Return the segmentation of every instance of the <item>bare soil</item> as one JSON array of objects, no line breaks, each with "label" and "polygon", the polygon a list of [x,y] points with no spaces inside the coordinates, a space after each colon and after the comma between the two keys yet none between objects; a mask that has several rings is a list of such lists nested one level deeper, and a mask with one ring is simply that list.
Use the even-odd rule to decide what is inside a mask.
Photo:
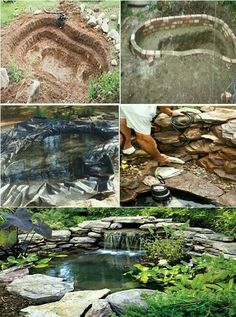
[{"label": "bare soil", "polygon": [[[25,14],[14,20],[10,25],[3,28],[1,33],[2,45],[2,66],[7,68],[11,59],[19,66],[21,71],[30,74],[18,83],[11,83],[8,88],[3,91],[2,96],[2,103],[26,102],[26,91],[32,79],[37,79],[41,82],[40,91],[40,98],[36,101],[40,103],[69,102],[88,102],[88,96],[87,92],[89,79],[95,75],[108,70],[110,66],[110,58],[111,46],[104,34],[98,30],[88,26],[86,22],[80,13],[78,4],[74,4],[69,2],[61,2],[61,6],[53,11],[48,11],[35,15],[29,14]],[[56,24],[57,12],[64,10],[67,19],[63,28],[57,28]]]}]

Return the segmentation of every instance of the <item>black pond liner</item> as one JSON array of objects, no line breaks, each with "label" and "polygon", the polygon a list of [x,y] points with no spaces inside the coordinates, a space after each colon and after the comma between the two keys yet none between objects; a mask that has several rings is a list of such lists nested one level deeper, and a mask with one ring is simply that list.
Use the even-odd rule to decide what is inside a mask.
[{"label": "black pond liner", "polygon": [[[161,206],[170,207],[185,207],[206,208],[213,208],[218,206],[216,203],[206,198],[202,197],[189,193],[188,193],[178,190],[171,189],[171,197],[168,199],[162,202],[155,201],[152,196],[151,191],[139,194],[134,200],[125,203],[121,203],[122,206],[126,206],[145,207],[163,207]],[[171,203],[173,198],[175,198],[181,202],[178,206],[176,205],[173,206]]]},{"label": "black pond liner", "polygon": [[[58,203],[63,205],[69,200],[75,201],[88,199],[102,193],[114,193],[113,183],[114,173],[113,161],[118,153],[118,124],[114,121],[107,122],[103,121],[93,122],[90,120],[69,121],[34,117],[22,123],[16,124],[14,128],[1,134],[1,168],[2,172],[1,179],[1,188],[0,193],[2,206],[53,206]],[[101,138],[106,143],[96,145],[93,149],[75,158],[73,165],[79,167],[78,179],[67,181],[54,184],[50,184],[50,182],[43,182],[39,184],[12,184],[5,172],[8,166],[14,161],[14,157],[29,148],[32,144],[39,143],[48,136],[71,134],[73,133],[87,133]]]}]

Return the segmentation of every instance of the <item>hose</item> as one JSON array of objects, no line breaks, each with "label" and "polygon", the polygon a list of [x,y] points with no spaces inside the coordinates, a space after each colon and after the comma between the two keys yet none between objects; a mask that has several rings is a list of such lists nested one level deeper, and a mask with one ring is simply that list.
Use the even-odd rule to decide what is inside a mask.
[{"label": "hose", "polygon": [[171,118],[171,124],[175,131],[179,132],[184,139],[184,140],[174,144],[172,145],[176,147],[181,146],[183,146],[188,144],[192,141],[188,139],[184,133],[184,131],[182,134],[182,130],[184,130],[190,127],[194,122],[196,117],[198,116],[200,119],[203,128],[203,123],[204,123],[200,114],[187,112],[183,114],[187,119],[187,121],[186,122],[182,122],[181,118],[183,118],[183,116],[176,116]]}]

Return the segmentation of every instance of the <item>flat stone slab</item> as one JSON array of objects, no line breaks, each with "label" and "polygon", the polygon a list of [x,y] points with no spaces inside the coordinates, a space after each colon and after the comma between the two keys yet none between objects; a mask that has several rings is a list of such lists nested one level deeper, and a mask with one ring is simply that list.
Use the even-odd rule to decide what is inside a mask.
[{"label": "flat stone slab", "polygon": [[59,241],[57,242],[64,241],[68,241],[70,238],[71,234],[70,230],[54,230],[53,232],[52,230],[52,235],[50,239],[47,240],[50,241]]},{"label": "flat stone slab", "polygon": [[7,291],[11,293],[16,294],[24,298],[32,300],[37,304],[46,303],[59,300],[63,297],[65,293],[70,292],[74,290],[74,282],[69,282],[63,281],[63,278],[53,277],[41,274],[35,274],[33,275],[27,275],[21,278],[14,279],[7,287]]},{"label": "flat stone slab", "polygon": [[186,172],[181,175],[167,179],[166,180],[166,185],[171,188],[179,190],[199,196],[210,200],[215,202],[219,200],[219,196],[221,196],[225,193],[220,188],[209,182],[204,181],[199,177],[190,172]]},{"label": "flat stone slab", "polygon": [[127,305],[135,305],[140,306],[146,308],[148,307],[146,301],[141,298],[142,294],[148,294],[150,295],[154,293],[154,291],[149,289],[129,289],[131,290],[127,290],[114,293],[108,296],[107,299],[112,308],[113,311],[119,316],[124,313],[125,313]]},{"label": "flat stone slab", "polygon": [[232,189],[232,190],[226,193],[220,197],[219,196],[217,202],[221,205],[229,207],[235,207],[236,205],[236,190],[234,189]]},{"label": "flat stone slab", "polygon": [[84,229],[99,228],[105,229],[109,228],[110,224],[106,222],[100,221],[85,221],[81,223],[77,226],[80,228]]},{"label": "flat stone slab", "polygon": [[129,224],[132,223],[139,224],[143,224],[151,222],[155,222],[156,220],[156,218],[152,216],[147,217],[143,216],[127,217],[119,217],[113,216],[115,217],[111,217],[103,218],[103,221],[106,222],[106,221],[108,222],[121,223],[121,224],[125,223]]},{"label": "flat stone slab", "polygon": [[103,290],[83,291],[79,291],[68,293],[60,300],[56,302],[37,306],[30,306],[21,310],[21,316],[34,317],[43,317],[41,316],[50,317],[80,317],[85,316],[85,313],[92,304],[98,300],[104,298],[110,293],[110,289],[101,289]]},{"label": "flat stone slab", "polygon": [[17,266],[6,269],[0,272],[0,283],[9,283],[13,281],[14,279],[21,278],[24,276],[29,274],[29,270],[27,267],[21,266]]}]

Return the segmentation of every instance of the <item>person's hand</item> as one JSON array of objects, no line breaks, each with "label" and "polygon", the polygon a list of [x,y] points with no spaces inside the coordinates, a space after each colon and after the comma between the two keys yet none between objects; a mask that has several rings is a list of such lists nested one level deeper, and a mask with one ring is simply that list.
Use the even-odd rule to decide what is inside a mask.
[{"label": "person's hand", "polygon": [[182,111],[177,110],[173,110],[171,114],[171,115],[175,117],[176,116],[184,116],[184,113],[180,112]]}]

